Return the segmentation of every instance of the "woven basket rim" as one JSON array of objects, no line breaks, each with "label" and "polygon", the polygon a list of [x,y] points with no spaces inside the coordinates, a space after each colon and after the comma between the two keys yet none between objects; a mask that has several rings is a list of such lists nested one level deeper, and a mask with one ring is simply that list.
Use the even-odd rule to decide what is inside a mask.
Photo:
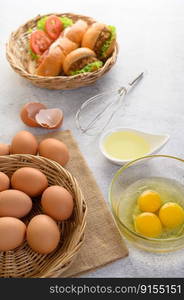
[{"label": "woven basket rim", "polygon": [[[65,249],[60,258],[55,257],[59,255],[60,248],[58,248],[56,252],[54,252],[54,259],[51,255],[51,264],[50,266],[47,260],[47,264],[51,267],[43,267],[43,270],[39,270],[34,274],[28,277],[42,278],[51,277],[56,277],[60,276],[63,272],[69,268],[81,247],[83,243],[84,239],[84,233],[86,225],[87,205],[79,185],[75,177],[71,173],[56,162],[52,160],[45,158],[41,156],[36,156],[28,154],[14,154],[10,155],[0,156],[0,170],[4,169],[4,172],[8,174],[15,171],[11,171],[13,165],[13,170],[27,165],[32,164],[32,167],[39,169],[43,172],[43,169],[49,166],[51,171],[52,169],[57,172],[62,171],[61,174],[65,176],[65,180],[70,184],[75,192],[76,198],[75,199],[76,203],[75,210],[80,209],[80,213],[78,212],[80,216],[80,223],[77,224],[77,231],[72,231],[74,236],[74,243],[73,240],[71,245],[72,236],[68,237],[68,240],[65,241],[69,248]],[[50,257],[50,253],[48,256]]]}]

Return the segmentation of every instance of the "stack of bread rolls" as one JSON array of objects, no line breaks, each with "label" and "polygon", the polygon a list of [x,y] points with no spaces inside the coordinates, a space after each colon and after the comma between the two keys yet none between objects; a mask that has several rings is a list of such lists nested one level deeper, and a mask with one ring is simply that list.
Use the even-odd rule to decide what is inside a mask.
[{"label": "stack of bread rolls", "polygon": [[[62,75],[71,76],[81,74],[81,73],[92,72],[102,67],[105,61],[113,52],[116,42],[116,38],[115,27],[96,22],[89,26],[85,21],[80,19],[67,28],[60,28],[59,36],[53,40],[50,36],[53,35],[57,36],[56,32],[53,27],[49,38],[51,41],[46,50],[44,50],[36,61],[35,74],[39,76],[55,76]],[[57,18],[55,15],[53,19]]]}]

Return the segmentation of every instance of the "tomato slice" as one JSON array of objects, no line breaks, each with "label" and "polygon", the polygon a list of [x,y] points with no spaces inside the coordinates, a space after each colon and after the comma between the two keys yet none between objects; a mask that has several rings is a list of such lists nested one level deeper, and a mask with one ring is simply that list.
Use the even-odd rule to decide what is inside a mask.
[{"label": "tomato slice", "polygon": [[48,17],[46,20],[45,26],[45,30],[48,35],[52,40],[56,40],[59,36],[63,28],[63,25],[61,21],[58,17],[53,15],[53,16]]},{"label": "tomato slice", "polygon": [[40,55],[48,49],[48,48],[51,44],[52,43],[50,39],[44,31],[40,30],[37,30],[33,32],[30,37],[30,46],[33,52],[39,55]]}]

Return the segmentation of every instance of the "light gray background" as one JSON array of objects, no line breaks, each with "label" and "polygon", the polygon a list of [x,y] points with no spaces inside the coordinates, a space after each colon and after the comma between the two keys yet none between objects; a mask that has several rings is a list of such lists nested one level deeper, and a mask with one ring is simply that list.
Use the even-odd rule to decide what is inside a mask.
[{"label": "light gray background", "polygon": [[[93,172],[106,200],[107,200],[108,187],[114,174],[118,170],[118,166],[112,165],[103,158],[99,150],[97,139],[82,137],[76,128],[74,118],[76,111],[85,100],[99,92],[112,88],[118,88],[142,70],[147,70],[145,78],[129,96],[122,111],[118,113],[116,120],[112,125],[125,126],[147,131],[151,133],[168,133],[171,137],[170,141],[161,152],[183,157],[184,145],[184,133],[183,129],[184,121],[184,9],[184,0],[115,0],[111,1],[103,0],[73,0],[62,1],[46,0],[42,1],[34,0],[29,1],[21,0],[14,1],[6,0],[0,0],[0,68],[1,72],[0,79],[0,141],[9,143],[14,134],[19,130],[28,129],[19,118],[19,112],[22,105],[30,101],[39,101],[44,103],[49,107],[58,107],[64,110],[65,120],[63,129],[71,129],[80,146],[80,148]],[[35,87],[12,71],[5,57],[5,44],[11,32],[25,22],[38,14],[48,13],[49,12],[72,12],[91,16],[105,23],[116,25],[118,32],[118,39],[120,47],[118,62],[106,76],[98,81],[95,85],[71,91],[52,91]],[[184,251],[161,255],[150,254],[139,250],[128,244],[130,253],[128,257],[84,276],[93,277],[154,277],[184,276]],[[43,129],[29,129],[33,134],[41,134],[47,131]]]}]

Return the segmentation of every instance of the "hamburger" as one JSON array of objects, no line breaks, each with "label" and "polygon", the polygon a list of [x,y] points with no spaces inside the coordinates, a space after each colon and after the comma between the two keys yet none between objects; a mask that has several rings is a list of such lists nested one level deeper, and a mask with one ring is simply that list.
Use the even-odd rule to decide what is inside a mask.
[{"label": "hamburger", "polygon": [[99,59],[105,59],[109,57],[112,53],[115,47],[116,41],[116,29],[115,27],[110,25],[108,26],[104,24],[96,22],[92,24],[86,32],[83,37],[82,43],[82,47],[86,47],[92,49],[96,54]]},{"label": "hamburger", "polygon": [[92,72],[101,68],[103,64],[96,56],[95,52],[92,50],[88,48],[86,48],[82,47],[84,48],[79,48],[69,53],[66,57],[63,64],[63,69],[66,75],[76,75],[88,72]]}]

